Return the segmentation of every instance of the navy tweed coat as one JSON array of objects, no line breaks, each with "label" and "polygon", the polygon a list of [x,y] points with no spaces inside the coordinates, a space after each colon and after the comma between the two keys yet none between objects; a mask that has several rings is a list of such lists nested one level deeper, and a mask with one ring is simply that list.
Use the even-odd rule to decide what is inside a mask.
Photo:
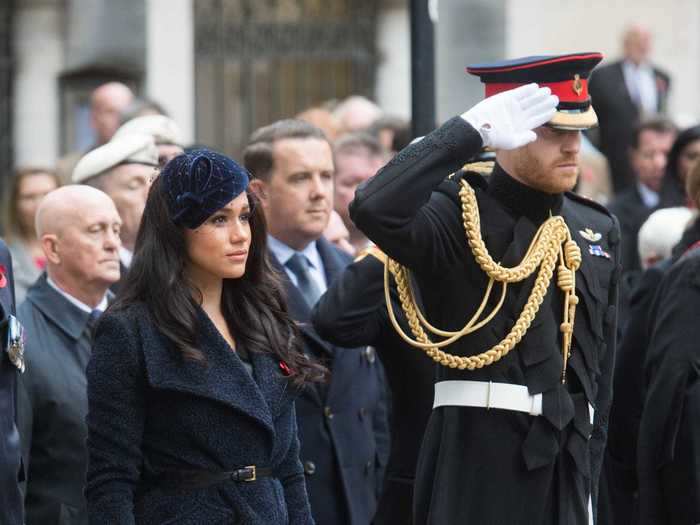
[{"label": "navy tweed coat", "polygon": [[[155,325],[145,306],[136,304],[124,310],[105,312],[98,326],[91,360],[88,366],[88,467],[86,491],[90,524],[224,524],[269,525],[282,524],[313,525],[300,460],[294,404],[297,391],[282,372],[279,360],[268,354],[251,354],[254,380],[203,311],[199,311],[201,347],[209,366],[181,359]],[[227,481],[201,489],[174,492],[158,483],[172,470],[231,471],[249,465],[273,468],[274,477],[261,478],[254,482]]]}]

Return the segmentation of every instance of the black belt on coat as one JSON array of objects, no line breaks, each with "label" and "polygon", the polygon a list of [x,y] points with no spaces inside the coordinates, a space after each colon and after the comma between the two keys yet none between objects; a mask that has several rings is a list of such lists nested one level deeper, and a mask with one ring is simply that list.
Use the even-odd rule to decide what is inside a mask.
[{"label": "black belt on coat", "polygon": [[217,472],[202,470],[178,470],[164,471],[156,479],[148,479],[147,481],[160,488],[172,490],[195,490],[209,487],[209,486],[228,481],[241,482],[253,482],[261,478],[272,477],[273,473],[271,468],[252,465],[229,471],[221,471]]}]

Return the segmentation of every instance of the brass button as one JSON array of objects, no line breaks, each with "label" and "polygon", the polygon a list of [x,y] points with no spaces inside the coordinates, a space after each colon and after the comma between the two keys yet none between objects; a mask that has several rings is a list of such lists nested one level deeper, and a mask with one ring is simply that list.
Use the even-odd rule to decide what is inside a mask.
[{"label": "brass button", "polygon": [[376,357],[376,350],[371,346],[367,346],[364,351],[364,355],[366,360],[371,364],[375,363]]},{"label": "brass button", "polygon": [[304,470],[305,474],[310,476],[315,474],[316,470],[316,466],[314,462],[310,461],[305,461],[304,464]]}]

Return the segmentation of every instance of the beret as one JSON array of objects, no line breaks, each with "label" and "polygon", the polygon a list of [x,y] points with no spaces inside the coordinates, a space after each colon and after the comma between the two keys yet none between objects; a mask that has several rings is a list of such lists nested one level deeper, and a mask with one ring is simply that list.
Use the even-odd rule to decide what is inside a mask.
[{"label": "beret", "polygon": [[152,136],[147,135],[135,134],[114,138],[103,145],[85,154],[78,162],[73,170],[72,179],[73,183],[82,183],[89,179],[99,175],[121,164],[141,164],[154,167],[158,167],[158,152]]},{"label": "beret", "polygon": [[126,135],[137,134],[151,135],[157,145],[164,144],[169,144],[181,146],[183,142],[180,127],[170,118],[163,115],[147,115],[139,117],[133,118],[122,125],[115,133],[114,138]]},{"label": "beret", "polygon": [[225,206],[248,188],[249,176],[246,170],[229,157],[205,148],[188,151],[175,157],[164,166],[159,177],[166,195],[171,219],[177,224],[192,229],[199,227],[214,213]]}]

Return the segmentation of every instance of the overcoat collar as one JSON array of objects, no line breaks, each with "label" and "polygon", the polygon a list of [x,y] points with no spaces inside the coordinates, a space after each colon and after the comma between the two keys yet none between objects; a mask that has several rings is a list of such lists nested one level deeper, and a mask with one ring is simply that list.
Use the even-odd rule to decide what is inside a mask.
[{"label": "overcoat collar", "polygon": [[[55,325],[72,339],[77,341],[82,336],[86,329],[90,314],[82,310],[73,304],[47,283],[46,273],[43,273],[37,281],[29,290],[27,294],[27,300],[31,302],[42,314],[52,321]],[[112,299],[113,295],[108,292],[108,300]]]},{"label": "overcoat collar", "polygon": [[198,323],[200,347],[206,358],[206,364],[181,358],[163,336],[159,337],[161,344],[151,345],[144,352],[149,383],[154,387],[185,392],[222,403],[258,421],[270,434],[274,433],[274,419],[283,408],[285,399],[291,402],[292,396],[284,396],[285,392],[292,394],[295,389],[283,373],[280,361],[271,354],[255,352],[249,353],[253,371],[253,377],[246,369],[240,358],[231,348],[202,309],[198,307]]}]

